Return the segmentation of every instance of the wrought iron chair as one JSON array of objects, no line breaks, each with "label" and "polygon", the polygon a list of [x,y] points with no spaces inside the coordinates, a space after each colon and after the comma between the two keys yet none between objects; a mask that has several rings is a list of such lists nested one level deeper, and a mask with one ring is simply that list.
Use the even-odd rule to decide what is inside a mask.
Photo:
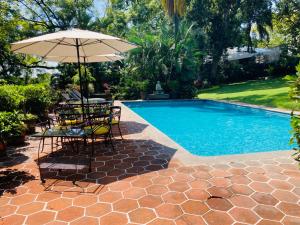
[{"label": "wrought iron chair", "polygon": [[120,126],[121,112],[121,107],[119,106],[111,106],[110,109],[110,113],[112,117],[112,121],[111,122],[112,126],[116,125],[118,127],[119,133],[122,139],[123,139],[123,138]]}]

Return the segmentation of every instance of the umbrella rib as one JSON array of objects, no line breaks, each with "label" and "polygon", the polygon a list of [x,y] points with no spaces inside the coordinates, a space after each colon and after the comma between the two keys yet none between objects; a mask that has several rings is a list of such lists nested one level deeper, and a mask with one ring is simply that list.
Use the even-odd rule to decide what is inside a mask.
[{"label": "umbrella rib", "polygon": [[20,47],[12,51],[15,52],[21,49],[28,47],[37,43],[40,43],[38,42],[33,42],[25,46]]},{"label": "umbrella rib", "polygon": [[80,39],[79,38],[80,46],[82,49],[84,56],[82,57],[86,57],[86,54]]},{"label": "umbrella rib", "polygon": [[53,51],[65,38],[61,38],[63,39],[61,40],[54,45],[42,58],[44,58],[49,55],[49,53]]},{"label": "umbrella rib", "polygon": [[100,40],[97,40],[101,43],[100,44],[102,43],[107,46],[115,50],[120,53],[122,52],[120,51],[119,50],[104,42]]}]

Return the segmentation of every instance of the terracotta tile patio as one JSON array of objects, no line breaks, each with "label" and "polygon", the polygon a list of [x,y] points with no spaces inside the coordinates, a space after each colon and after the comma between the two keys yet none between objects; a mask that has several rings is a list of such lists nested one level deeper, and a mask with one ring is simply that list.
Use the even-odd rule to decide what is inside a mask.
[{"label": "terracotta tile patio", "polygon": [[[261,225],[292,224],[300,224],[300,172],[296,164],[290,156],[290,152],[281,151],[277,152],[218,157],[200,157],[191,155],[167,137],[125,107],[123,107],[122,128],[124,135],[124,141],[117,136],[115,142],[116,151],[112,152],[101,143],[96,143],[96,151],[92,166],[92,172],[88,173],[86,169],[77,171],[78,175],[76,185],[71,184],[76,170],[61,171],[53,169],[43,171],[47,181],[42,185],[39,179],[39,172],[35,162],[38,140],[30,140],[27,146],[10,149],[9,160],[1,162],[0,181],[0,224],[14,225],[19,224],[90,224],[112,225],[133,224],[165,225],[174,224],[182,225],[219,224],[257,224]],[[72,161],[74,154],[70,151],[57,151],[60,156]]]}]

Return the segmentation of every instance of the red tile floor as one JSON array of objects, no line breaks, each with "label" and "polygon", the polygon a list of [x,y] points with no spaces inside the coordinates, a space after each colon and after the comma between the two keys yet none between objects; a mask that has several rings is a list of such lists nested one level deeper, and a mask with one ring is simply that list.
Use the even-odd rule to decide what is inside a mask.
[{"label": "red tile floor", "polygon": [[[89,224],[113,225],[134,224],[164,225],[175,224],[181,225],[220,224],[257,224],[261,225],[294,224],[300,224],[300,172],[296,163],[286,153],[270,154],[268,158],[264,158],[259,155],[242,155],[238,159],[232,158],[226,161],[222,157],[206,158],[200,162],[197,156],[187,156],[170,140],[129,110],[124,108],[122,127],[124,135],[124,141],[117,136],[115,142],[115,153],[101,143],[96,143],[96,152],[93,161],[91,174],[86,169],[78,170],[77,183],[73,184],[75,170],[68,170],[58,171],[54,169],[43,170],[42,174],[46,179],[46,183],[42,185],[39,179],[39,171],[35,163],[38,140],[29,140],[27,146],[10,149],[9,159],[0,163],[2,168],[0,172],[0,224],[14,225],[19,224],[73,224]],[[75,157],[71,150],[65,149],[56,153],[60,159],[72,162]],[[186,160],[195,162],[190,165]],[[46,150],[49,154],[49,145]]]}]

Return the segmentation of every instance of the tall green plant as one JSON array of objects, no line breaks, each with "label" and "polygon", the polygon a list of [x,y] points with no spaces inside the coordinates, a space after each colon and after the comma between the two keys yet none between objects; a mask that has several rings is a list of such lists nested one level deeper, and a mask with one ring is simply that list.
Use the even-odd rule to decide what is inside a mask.
[{"label": "tall green plant", "polygon": [[[295,147],[294,148],[295,152],[293,155],[295,159],[296,160],[300,162],[300,115],[298,115],[293,112],[292,112],[291,116],[292,136],[290,142],[291,144],[295,144],[297,146]],[[290,97],[294,100],[296,105],[300,104],[300,97],[299,99],[300,93],[300,62],[296,67],[297,72],[296,75],[292,76],[290,75],[285,78],[291,82],[290,90],[290,94],[289,92]]]}]

